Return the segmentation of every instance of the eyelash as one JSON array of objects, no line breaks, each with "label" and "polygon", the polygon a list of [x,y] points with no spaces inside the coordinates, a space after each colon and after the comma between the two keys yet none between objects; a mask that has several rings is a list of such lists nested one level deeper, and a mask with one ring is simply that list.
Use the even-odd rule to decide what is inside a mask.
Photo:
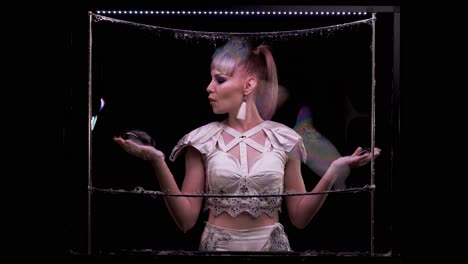
[{"label": "eyelash", "polygon": [[226,79],[221,77],[217,77],[219,78],[216,78],[216,82],[218,82],[220,84],[226,81]]}]

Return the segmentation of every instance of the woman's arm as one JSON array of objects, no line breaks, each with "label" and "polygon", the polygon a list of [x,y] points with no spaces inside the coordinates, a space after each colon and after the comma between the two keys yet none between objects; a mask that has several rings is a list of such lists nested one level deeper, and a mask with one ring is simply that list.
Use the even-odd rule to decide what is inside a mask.
[{"label": "woman's arm", "polygon": [[[160,151],[151,146],[143,146],[135,143],[129,140],[125,140],[119,137],[114,139],[122,148],[130,154],[139,158],[150,161],[159,183],[161,191],[172,194],[202,194],[204,190],[205,172],[202,157],[199,151],[192,147],[188,146],[186,154],[185,163],[186,170],[182,188],[180,189],[172,173],[166,163],[164,158],[164,154]],[[177,225],[184,233],[191,229],[196,223],[199,215],[202,203],[202,197],[166,196],[164,198],[169,211],[174,220]]]},{"label": "woman's arm", "polygon": [[[300,229],[305,228],[321,207],[327,196],[327,194],[320,194],[318,195],[288,196],[286,198],[286,204],[290,220],[293,225]],[[304,183],[301,172],[301,161],[296,159],[290,159],[286,165],[285,172],[285,189],[287,192],[298,193],[302,193],[306,192],[305,184]],[[326,173],[321,179],[312,191],[313,192],[321,192],[330,190],[334,182],[334,177],[332,173]]]},{"label": "woman's arm", "polygon": [[[315,194],[313,195],[291,196],[286,196],[286,204],[291,223],[300,229],[305,228],[322,206],[328,194]],[[320,180],[311,192],[325,192],[330,190],[338,177],[349,174],[350,168],[362,166],[370,160],[370,153],[359,155],[362,149],[359,146],[352,155],[341,157],[333,161],[328,169]],[[306,192],[305,185],[302,178],[301,169],[301,161],[298,159],[289,159],[286,165],[285,172],[285,190],[289,192]],[[374,158],[380,154],[380,149],[376,148],[374,151]]]},{"label": "woman's arm", "polygon": [[[185,164],[185,175],[181,190],[179,188],[169,168],[164,160],[155,158],[151,160],[156,175],[162,191],[171,194],[202,194],[204,191],[205,171],[200,152],[194,148],[189,146],[186,153]],[[196,224],[201,208],[203,197],[164,196],[165,201],[170,213],[177,225],[184,233],[191,229]]]}]

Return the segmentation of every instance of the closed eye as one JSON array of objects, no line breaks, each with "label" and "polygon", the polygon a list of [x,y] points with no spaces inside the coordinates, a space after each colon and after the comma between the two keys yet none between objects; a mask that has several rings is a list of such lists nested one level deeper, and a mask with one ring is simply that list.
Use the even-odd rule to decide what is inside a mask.
[{"label": "closed eye", "polygon": [[221,84],[225,82],[226,80],[226,78],[221,76],[216,76],[215,79],[217,83]]}]

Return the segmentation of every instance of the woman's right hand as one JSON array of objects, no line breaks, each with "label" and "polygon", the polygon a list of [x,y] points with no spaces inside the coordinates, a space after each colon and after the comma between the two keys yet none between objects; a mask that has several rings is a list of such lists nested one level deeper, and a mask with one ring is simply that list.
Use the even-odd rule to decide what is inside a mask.
[{"label": "woman's right hand", "polygon": [[128,153],[138,158],[145,160],[150,160],[159,159],[164,160],[165,156],[164,153],[150,145],[141,145],[134,142],[130,140],[123,139],[122,137],[114,137],[114,141]]}]

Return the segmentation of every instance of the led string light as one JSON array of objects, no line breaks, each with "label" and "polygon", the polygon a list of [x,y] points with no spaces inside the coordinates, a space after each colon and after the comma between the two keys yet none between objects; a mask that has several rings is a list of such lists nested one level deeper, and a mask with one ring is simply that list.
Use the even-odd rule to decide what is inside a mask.
[{"label": "led string light", "polygon": [[232,11],[223,10],[225,11],[215,10],[202,11],[198,10],[133,10],[97,10],[96,13],[106,15],[232,15],[236,16],[241,15],[241,16],[248,15],[253,16],[258,15],[262,16],[267,15],[273,15],[300,16],[307,15],[344,16],[363,16],[367,15],[367,12],[333,11],[256,11],[240,10]]}]

